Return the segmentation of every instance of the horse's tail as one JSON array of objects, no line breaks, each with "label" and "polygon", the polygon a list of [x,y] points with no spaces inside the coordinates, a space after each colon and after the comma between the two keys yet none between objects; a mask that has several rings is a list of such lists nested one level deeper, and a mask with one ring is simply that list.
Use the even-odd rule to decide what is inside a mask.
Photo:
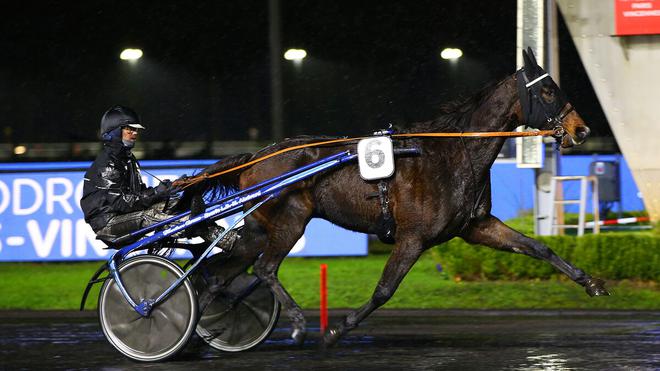
[{"label": "horse's tail", "polygon": [[[203,170],[199,175],[207,174],[211,175],[216,174],[231,168],[239,166],[249,161],[252,157],[252,153],[244,153],[226,157],[209,166]],[[208,178],[200,183],[206,183],[206,190],[210,190],[215,187],[222,186],[234,188],[238,189],[240,174],[246,169],[237,169],[239,170],[229,172],[221,175]]]},{"label": "horse's tail", "polygon": [[[227,196],[238,191],[240,174],[247,168],[229,172],[221,175],[205,178],[185,188],[182,196],[178,202],[175,208],[178,211],[189,209],[192,201],[195,198],[203,197],[207,203]],[[200,172],[196,177],[203,177],[204,174],[212,175],[243,164],[250,160],[252,156],[251,152],[226,157],[207,167]]]}]

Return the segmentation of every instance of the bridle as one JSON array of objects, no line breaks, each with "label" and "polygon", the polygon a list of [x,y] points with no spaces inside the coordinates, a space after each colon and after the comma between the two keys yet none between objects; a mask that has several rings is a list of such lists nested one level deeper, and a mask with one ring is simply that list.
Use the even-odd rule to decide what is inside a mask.
[{"label": "bridle", "polygon": [[[548,118],[548,123],[552,123],[554,125],[552,131],[553,129],[554,134],[552,135],[556,140],[560,140],[567,134],[562,124],[565,117],[573,111],[574,111],[574,107],[570,103],[566,103],[566,105],[562,109],[559,114],[552,117]],[[568,107],[568,109],[565,108]]]},{"label": "bridle", "polygon": [[[540,88],[536,85],[546,78],[551,76],[546,72],[530,81],[522,68],[514,74],[514,78],[517,82],[521,107],[523,114],[523,120],[527,126],[537,129],[539,129],[543,126],[551,126],[553,132],[552,136],[559,141],[567,134],[562,124],[564,119],[575,109],[568,101],[557,87],[558,94],[557,99],[564,103],[559,105],[559,107],[555,104],[549,104],[542,99],[540,95]],[[539,115],[542,114],[544,119]],[[537,111],[540,107],[540,112]]]}]

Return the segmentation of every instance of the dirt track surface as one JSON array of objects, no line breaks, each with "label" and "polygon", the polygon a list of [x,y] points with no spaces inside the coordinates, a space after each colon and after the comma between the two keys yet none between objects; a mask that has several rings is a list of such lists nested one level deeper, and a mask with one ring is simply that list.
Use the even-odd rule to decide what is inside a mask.
[{"label": "dirt track surface", "polygon": [[[314,312],[307,312],[310,333],[303,347],[295,347],[288,339],[288,323],[283,317],[268,341],[249,351],[238,353],[223,353],[211,349],[195,336],[180,357],[166,363],[148,364],[137,363],[123,357],[104,339],[94,312],[0,312],[0,369],[98,369],[131,370],[144,368],[170,370],[221,369],[292,369],[297,370],[320,369],[393,369],[528,370],[549,369],[554,370],[585,369],[596,370],[619,369],[652,370],[660,368],[660,312],[514,311],[430,311],[418,310],[404,311],[382,310],[376,312],[332,349],[323,351],[319,349],[318,318]],[[331,320],[337,320],[344,311],[330,312]]]}]

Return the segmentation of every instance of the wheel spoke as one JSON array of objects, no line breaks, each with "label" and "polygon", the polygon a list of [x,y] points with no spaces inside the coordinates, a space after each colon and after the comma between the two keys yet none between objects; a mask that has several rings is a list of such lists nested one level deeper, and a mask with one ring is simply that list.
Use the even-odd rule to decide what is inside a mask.
[{"label": "wheel spoke", "polygon": [[[272,313],[267,312],[264,308],[253,305],[255,304],[249,301],[245,301],[241,304],[247,308],[249,313],[251,313],[253,318],[263,327],[261,328],[266,328],[270,321],[270,317]],[[271,307],[272,310],[272,304]]]},{"label": "wheel spoke", "polygon": [[[233,305],[229,304],[224,296],[218,296],[207,308],[203,316],[198,323],[197,332],[199,336],[215,349],[234,352],[249,349],[259,344],[270,332],[274,326],[279,312],[279,306],[269,288],[262,283],[246,296]],[[232,282],[231,292],[240,292],[241,286],[245,286],[253,282],[253,276],[245,273]]]},{"label": "wheel spoke", "polygon": [[[187,280],[160,304],[156,305],[148,317],[141,317],[126,301],[114,281],[108,281],[107,285],[102,289],[99,301],[99,311],[104,332],[111,344],[125,355],[136,360],[147,361],[163,360],[177,353],[184,347],[195,328],[195,319],[197,312],[197,298],[192,285]],[[179,267],[164,258],[150,255],[142,255],[131,259],[120,265],[119,270],[126,289],[134,300],[138,301],[144,298],[154,299],[168,288],[182,273]]]}]

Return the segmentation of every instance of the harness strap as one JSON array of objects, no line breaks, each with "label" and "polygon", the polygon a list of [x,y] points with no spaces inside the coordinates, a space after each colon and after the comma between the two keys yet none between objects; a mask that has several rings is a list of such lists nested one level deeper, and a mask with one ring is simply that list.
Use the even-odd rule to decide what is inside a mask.
[{"label": "harness strap", "polygon": [[386,243],[394,243],[394,238],[396,230],[396,225],[390,210],[389,204],[390,204],[389,198],[388,183],[386,179],[381,179],[378,184],[379,198],[381,209],[381,214],[378,235],[381,240]]},{"label": "harness strap", "polygon": [[389,206],[390,201],[389,200],[388,180],[382,178],[378,183],[378,192],[365,195],[367,199],[378,198],[380,204],[381,212],[376,224],[377,228],[376,233],[381,241],[391,244],[395,242],[394,238],[396,230],[396,225]]},{"label": "harness strap", "polygon": [[[309,143],[288,147],[237,166],[214,173],[205,173],[174,182],[175,186],[186,188],[202,181],[208,179],[223,175],[240,169],[245,168],[272,157],[288,152],[299,149],[323,146],[332,144],[343,143],[369,138],[370,137],[356,137],[352,138],[343,138],[331,140]],[[483,137],[517,137],[540,136],[552,136],[556,134],[554,130],[543,130],[531,132],[478,132],[444,133],[440,132],[436,133],[402,133],[389,135],[392,137],[406,138],[419,137],[474,137],[478,138]]]},{"label": "harness strap", "polygon": [[389,209],[389,205],[388,186],[386,181],[382,179],[378,182],[379,198],[382,213],[384,214],[386,218],[391,218]]}]

